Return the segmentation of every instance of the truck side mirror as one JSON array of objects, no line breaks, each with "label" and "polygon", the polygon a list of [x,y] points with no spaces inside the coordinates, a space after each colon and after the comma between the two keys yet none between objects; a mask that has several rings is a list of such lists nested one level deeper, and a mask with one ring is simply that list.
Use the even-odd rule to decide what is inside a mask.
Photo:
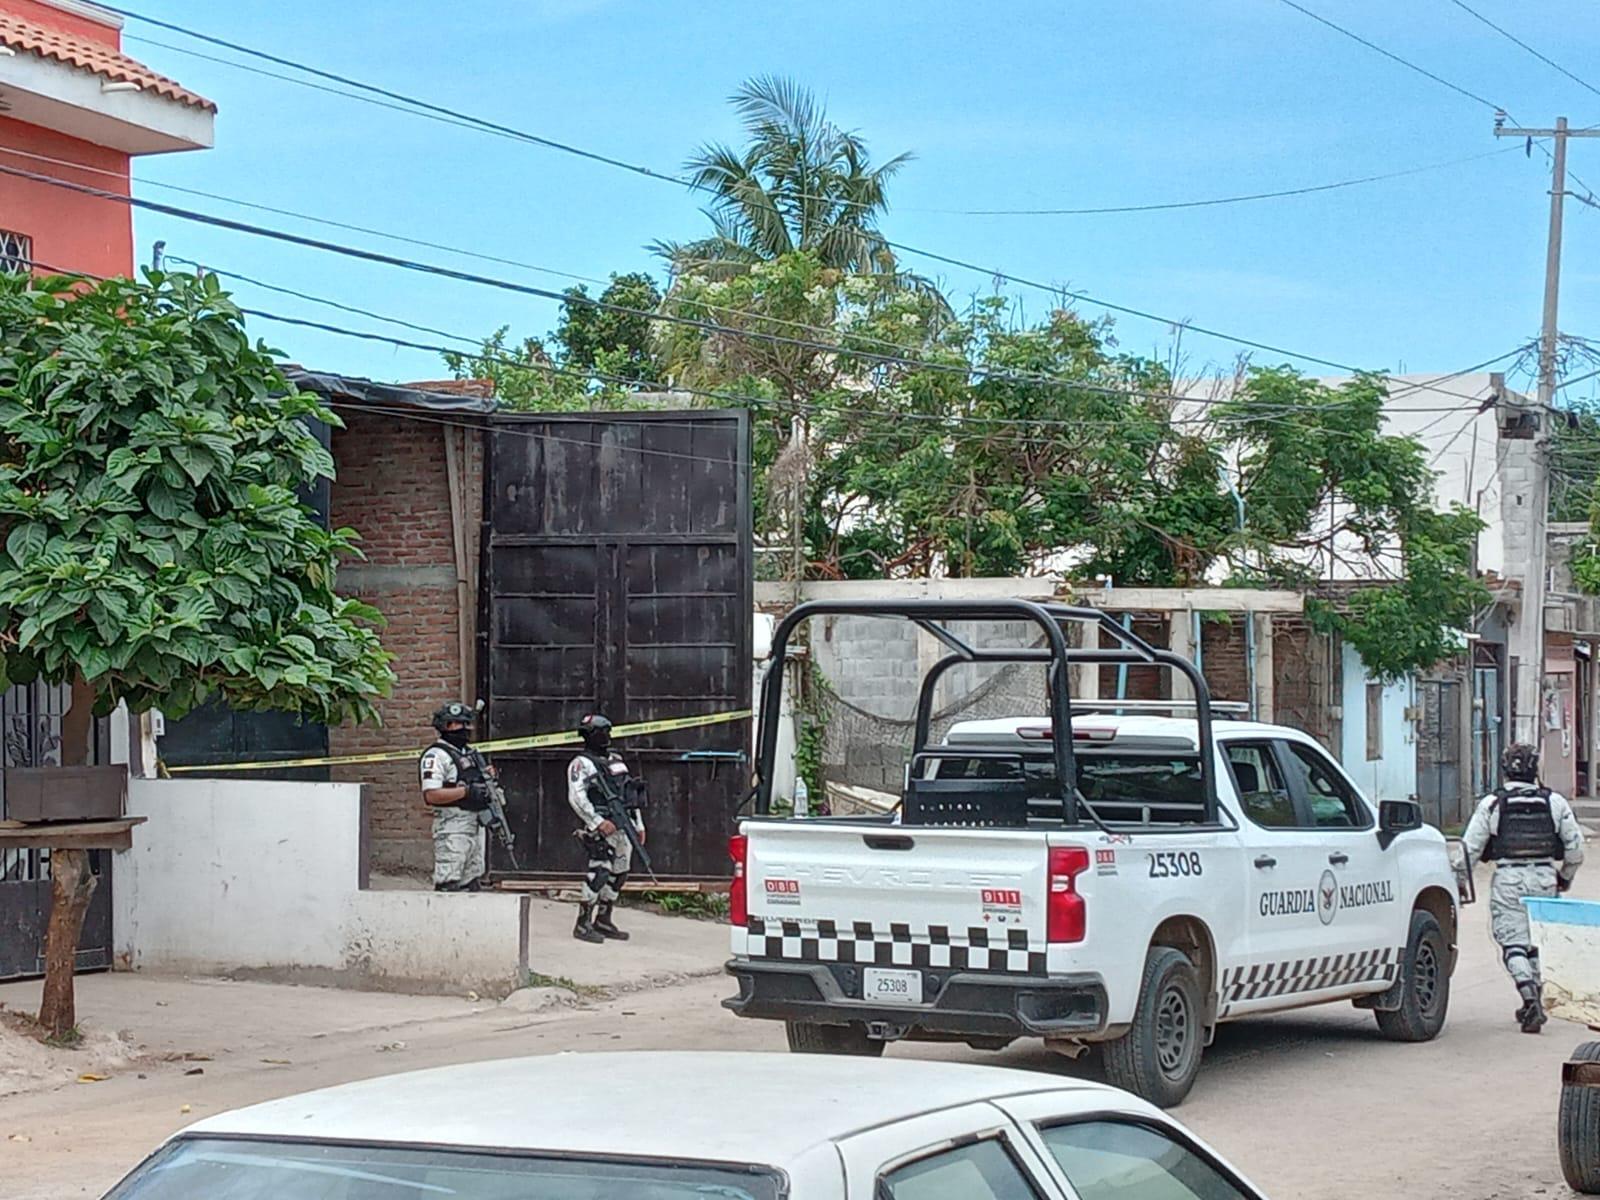
[{"label": "truck side mirror", "polygon": [[1424,825],[1420,803],[1409,800],[1386,800],[1379,803],[1379,842],[1385,850],[1399,834],[1421,829]]}]

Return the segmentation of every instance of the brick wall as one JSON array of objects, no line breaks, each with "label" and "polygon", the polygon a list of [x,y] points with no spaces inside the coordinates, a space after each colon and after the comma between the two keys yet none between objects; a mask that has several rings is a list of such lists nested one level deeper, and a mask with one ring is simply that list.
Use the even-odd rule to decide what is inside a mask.
[{"label": "brick wall", "polygon": [[[395,685],[391,696],[379,704],[382,727],[343,727],[329,730],[330,753],[336,755],[384,751],[407,745],[424,746],[431,738],[430,714],[443,701],[473,698],[463,694],[458,629],[459,609],[444,437],[461,435],[455,428],[432,421],[345,411],[346,428],[333,432],[332,449],[338,473],[331,491],[331,523],[357,529],[366,559],[341,568],[339,590],[376,606],[388,621],[379,636],[394,659]],[[378,870],[423,869],[431,866],[431,817],[420,799],[415,761],[337,769],[335,779],[367,782],[372,866]],[[468,431],[463,490],[467,499],[469,571],[475,587],[482,495],[482,436]],[[475,681],[476,665],[470,662],[469,684]]]}]

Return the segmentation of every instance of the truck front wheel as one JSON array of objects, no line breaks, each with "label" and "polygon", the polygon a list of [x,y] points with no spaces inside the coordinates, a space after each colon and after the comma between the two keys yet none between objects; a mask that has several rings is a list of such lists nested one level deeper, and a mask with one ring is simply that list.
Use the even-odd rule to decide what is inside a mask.
[{"label": "truck front wheel", "polygon": [[786,1026],[787,1040],[790,1051],[796,1053],[845,1055],[879,1057],[884,1051],[885,1041],[869,1037],[862,1025],[835,1026],[793,1021],[787,1021]]},{"label": "truck front wheel", "polygon": [[1204,1009],[1198,972],[1187,955],[1173,947],[1153,946],[1146,959],[1138,1005],[1130,1030],[1122,1037],[1102,1045],[1101,1056],[1107,1082],[1165,1108],[1177,1106],[1188,1094],[1199,1071],[1204,1042]]},{"label": "truck front wheel", "polygon": [[1430,1041],[1441,1031],[1446,1019],[1450,990],[1449,949],[1437,919],[1430,913],[1419,909],[1412,914],[1408,941],[1400,967],[1400,1006],[1392,1011],[1378,1010],[1375,1015],[1381,1032],[1388,1040],[1404,1042]]}]

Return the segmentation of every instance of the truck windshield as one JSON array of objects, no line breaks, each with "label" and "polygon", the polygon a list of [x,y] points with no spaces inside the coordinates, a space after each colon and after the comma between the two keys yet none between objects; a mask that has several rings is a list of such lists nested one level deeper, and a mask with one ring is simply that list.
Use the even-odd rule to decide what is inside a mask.
[{"label": "truck windshield", "polygon": [[778,1200],[782,1180],[776,1171],[690,1162],[628,1162],[449,1149],[212,1138],[182,1138],[167,1145],[106,1196],[108,1200],[392,1200],[404,1197],[426,1200],[706,1200]]}]

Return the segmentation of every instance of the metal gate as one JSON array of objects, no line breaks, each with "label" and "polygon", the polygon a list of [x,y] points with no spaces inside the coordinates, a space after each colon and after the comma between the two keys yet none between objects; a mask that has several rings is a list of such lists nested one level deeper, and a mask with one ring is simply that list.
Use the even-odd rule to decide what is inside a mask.
[{"label": "metal gate", "polygon": [[[751,699],[752,533],[748,416],[741,412],[683,410],[651,413],[499,416],[491,424],[480,640],[480,693],[489,700],[489,737],[573,729],[583,713],[597,709],[619,724],[750,708]],[[650,786],[649,851],[660,876],[726,878],[726,844],[735,811],[748,789],[749,721],[743,721],[631,739],[618,747]],[[525,875],[577,875],[584,864],[566,797],[565,772],[571,749],[497,755]],[[506,869],[496,847],[493,869]]]},{"label": "metal gate", "polygon": [[[0,848],[0,981],[43,973],[43,939],[50,908],[49,851]],[[35,684],[13,686],[0,695],[0,763],[7,767],[60,766],[61,717],[68,705],[69,693],[67,687]],[[88,909],[77,953],[78,970],[108,969],[112,961],[110,852],[90,851],[89,860],[99,882]],[[95,762],[108,761],[108,724],[103,720],[96,723]],[[6,817],[4,790],[0,785],[0,820]]]},{"label": "metal gate", "polygon": [[1425,817],[1441,829],[1463,823],[1461,788],[1461,764],[1463,749],[1460,715],[1460,682],[1455,680],[1423,680],[1418,683],[1418,695],[1422,712],[1417,747],[1417,794]]}]

